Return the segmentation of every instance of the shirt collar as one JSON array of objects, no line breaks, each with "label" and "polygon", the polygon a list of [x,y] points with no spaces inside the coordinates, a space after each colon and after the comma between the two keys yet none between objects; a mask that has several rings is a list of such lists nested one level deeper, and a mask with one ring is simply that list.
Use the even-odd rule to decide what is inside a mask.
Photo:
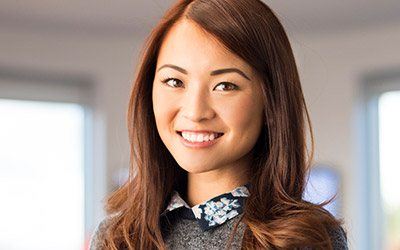
[{"label": "shirt collar", "polygon": [[242,213],[245,200],[250,194],[248,189],[250,184],[249,183],[242,186],[238,187],[231,191],[217,196],[197,205],[190,207],[182,198],[177,191],[173,191],[171,199],[167,207],[161,215],[165,215],[174,210],[179,210],[182,216],[188,219],[197,220],[201,229],[205,231],[220,225]]}]

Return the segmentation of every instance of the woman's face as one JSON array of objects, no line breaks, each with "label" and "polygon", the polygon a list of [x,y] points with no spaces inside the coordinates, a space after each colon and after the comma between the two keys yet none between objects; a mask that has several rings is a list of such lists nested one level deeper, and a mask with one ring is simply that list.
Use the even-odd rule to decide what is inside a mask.
[{"label": "woman's face", "polygon": [[[249,167],[249,153],[255,144],[260,133],[263,119],[263,105],[260,81],[250,66],[234,54],[228,51],[215,39],[190,21],[185,20],[176,24],[168,33],[161,47],[158,57],[152,92],[153,109],[159,134],[163,142],[177,162],[182,168],[190,173],[203,173],[214,170],[235,171],[242,167]],[[204,139],[209,140],[214,131],[224,135],[208,143],[212,145],[205,146],[206,143],[194,143],[186,141],[178,132],[189,131],[184,135],[201,140],[202,134]],[[197,133],[198,131],[209,131],[205,133]]]}]

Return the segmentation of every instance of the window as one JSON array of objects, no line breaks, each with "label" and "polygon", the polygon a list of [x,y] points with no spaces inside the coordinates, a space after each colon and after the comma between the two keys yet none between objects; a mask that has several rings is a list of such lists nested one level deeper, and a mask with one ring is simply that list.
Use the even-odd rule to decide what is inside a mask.
[{"label": "window", "polygon": [[0,206],[0,249],[82,249],[84,241],[84,160],[83,156],[84,148],[84,111],[82,107],[76,104],[43,102],[0,99],[0,153],[0,196],[2,200],[2,206]]},{"label": "window", "polygon": [[400,126],[400,77],[395,74],[388,74],[388,76],[382,75],[367,77],[364,106],[365,104],[365,122],[366,140],[364,152],[365,164],[365,170],[367,170],[367,178],[365,188],[367,197],[367,214],[366,218],[367,224],[367,238],[369,249],[382,249],[387,250],[396,249],[400,249],[400,158],[400,134],[399,130]]},{"label": "window", "polygon": [[335,198],[331,202],[324,206],[331,214],[337,217],[340,216],[340,199],[339,186],[340,182],[339,175],[333,167],[320,164],[316,164],[318,165],[312,167],[307,183],[303,197],[306,200],[311,202],[315,204],[319,204],[330,199],[335,196]]},{"label": "window", "polygon": [[379,156],[380,188],[383,213],[383,241],[384,249],[400,249],[400,91],[390,91],[382,94],[379,99]]},{"label": "window", "polygon": [[[1,200],[0,213],[0,249],[18,250],[31,249],[86,249],[90,235],[99,218],[100,199],[104,198],[104,168],[92,157],[100,147],[93,147],[94,126],[91,101],[91,83],[82,77],[49,76],[42,74],[0,70],[0,196]],[[100,166],[94,172],[93,167],[94,163]],[[98,137],[102,138],[102,133]]]}]

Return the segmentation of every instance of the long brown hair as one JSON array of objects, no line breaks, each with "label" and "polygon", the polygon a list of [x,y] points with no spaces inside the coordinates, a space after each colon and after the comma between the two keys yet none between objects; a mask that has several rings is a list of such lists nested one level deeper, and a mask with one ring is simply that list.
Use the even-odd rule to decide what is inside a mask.
[{"label": "long brown hair", "polygon": [[[222,43],[228,50],[242,58],[261,76],[265,110],[264,125],[254,149],[254,160],[251,168],[250,195],[247,199],[241,221],[247,225],[242,242],[242,249],[289,249],[307,246],[319,249],[332,249],[328,228],[337,228],[342,223],[321,207],[326,203],[314,205],[302,199],[307,175],[312,160],[314,143],[309,115],[306,106],[294,57],[288,38],[282,25],[271,9],[260,0],[179,0],[171,7],[151,33],[146,42],[133,84],[127,116],[131,153],[129,179],[107,199],[106,209],[110,217],[102,244],[108,249],[165,249],[160,220],[160,214],[168,202],[173,189],[181,190],[185,189],[187,175],[179,166],[163,143],[157,131],[152,102],[152,89],[158,53],[164,38],[173,25],[182,19],[191,20]],[[307,138],[306,121],[310,132],[311,150],[307,150]],[[231,235],[230,242],[237,226]]]}]

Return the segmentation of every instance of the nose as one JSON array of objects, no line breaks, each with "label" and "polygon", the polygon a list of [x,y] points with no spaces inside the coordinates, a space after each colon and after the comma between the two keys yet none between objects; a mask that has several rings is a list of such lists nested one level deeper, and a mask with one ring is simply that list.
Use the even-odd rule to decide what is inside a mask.
[{"label": "nose", "polygon": [[183,98],[182,109],[183,117],[190,120],[194,122],[199,122],[203,120],[208,120],[214,118],[216,113],[210,102],[209,97],[206,90],[203,90],[199,87],[193,88],[185,93],[185,97]]}]

